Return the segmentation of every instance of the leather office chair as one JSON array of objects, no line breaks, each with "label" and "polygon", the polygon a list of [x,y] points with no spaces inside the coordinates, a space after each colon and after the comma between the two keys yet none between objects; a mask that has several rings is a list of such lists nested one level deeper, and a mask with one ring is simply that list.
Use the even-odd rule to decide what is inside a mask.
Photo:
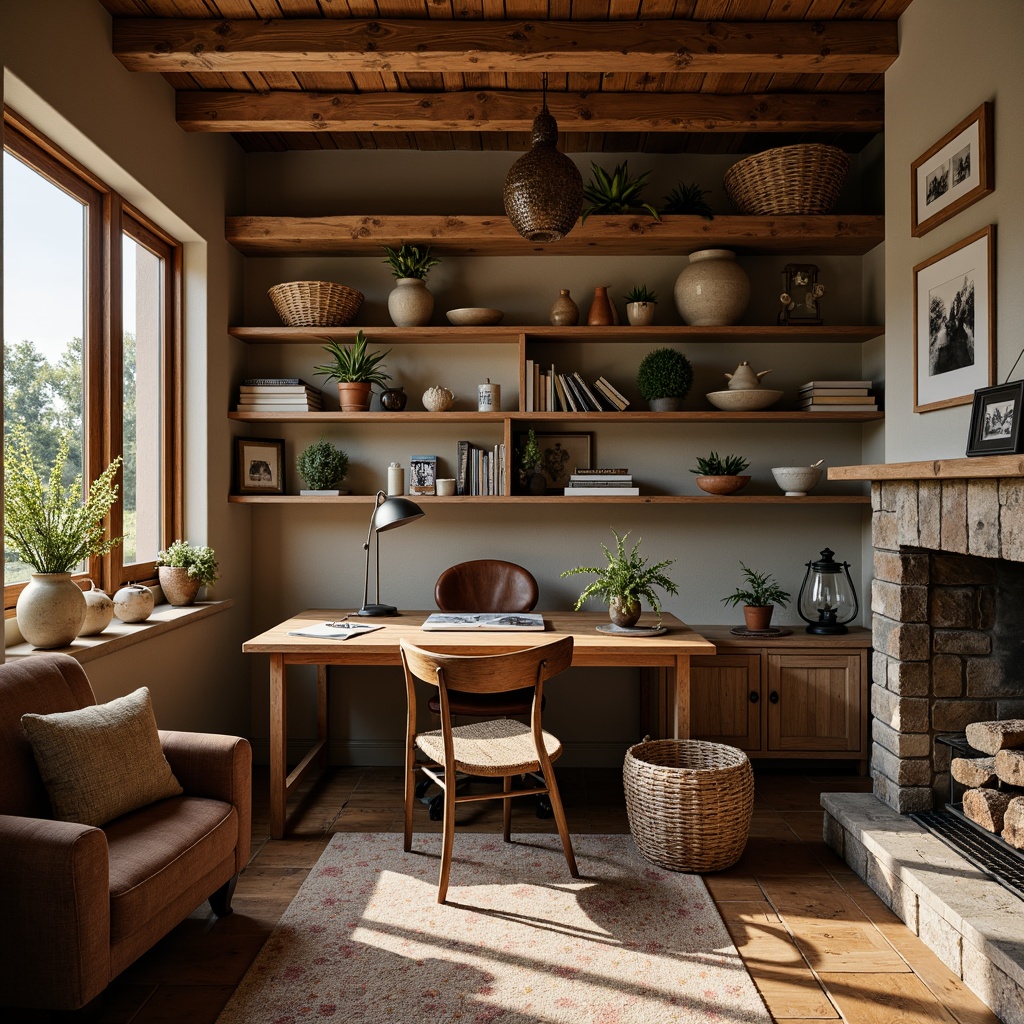
[{"label": "leather office chair", "polygon": [[[407,692],[407,732],[405,762],[405,799],[404,850],[411,851],[416,771],[423,772],[443,789],[442,855],[437,900],[444,904],[449,882],[454,836],[456,803],[499,799],[503,801],[503,838],[508,843],[511,837],[511,800],[519,796],[548,795],[571,876],[579,877],[552,763],[561,755],[562,747],[557,738],[542,729],[543,686],[547,680],[568,668],[572,661],[573,637],[565,637],[550,644],[500,655],[470,656],[439,654],[400,641]],[[452,725],[451,695],[500,695],[527,689],[531,694],[530,724],[507,718],[494,718],[457,726]],[[441,710],[441,729],[416,732],[416,679],[436,688]],[[457,795],[454,782],[457,772],[502,778],[502,792]],[[541,785],[531,789],[512,791],[512,777],[542,772]],[[427,764],[417,763],[417,749],[429,759]]]}]

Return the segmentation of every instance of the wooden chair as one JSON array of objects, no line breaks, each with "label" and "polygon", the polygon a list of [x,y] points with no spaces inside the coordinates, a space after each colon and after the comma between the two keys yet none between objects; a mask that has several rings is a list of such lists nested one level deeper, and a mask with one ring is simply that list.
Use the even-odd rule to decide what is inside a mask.
[{"label": "wooden chair", "polygon": [[[579,877],[567,825],[552,766],[563,750],[560,741],[541,727],[544,682],[570,667],[573,648],[573,637],[565,637],[553,643],[506,654],[486,656],[465,656],[435,653],[401,641],[401,652],[407,691],[407,730],[405,764],[405,805],[404,850],[411,851],[416,774],[419,769],[441,787],[443,795],[442,857],[437,902],[445,902],[449,881],[455,822],[455,808],[458,803],[499,799],[503,801],[503,837],[507,843],[511,836],[511,800],[523,796],[548,795],[571,875]],[[449,693],[497,695],[526,688],[532,691],[530,725],[508,718],[493,718],[453,727]],[[418,733],[416,729],[416,679],[438,689],[441,729]],[[502,792],[456,794],[456,772],[503,778]],[[543,784],[534,788],[512,791],[513,777],[542,771]],[[417,749],[429,759],[427,764],[417,763]]]}]

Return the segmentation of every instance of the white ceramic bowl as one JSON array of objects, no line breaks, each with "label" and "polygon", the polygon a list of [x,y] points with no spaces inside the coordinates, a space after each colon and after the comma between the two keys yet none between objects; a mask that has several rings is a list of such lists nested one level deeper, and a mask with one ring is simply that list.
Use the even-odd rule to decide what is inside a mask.
[{"label": "white ceramic bowl", "polygon": [[822,467],[817,466],[772,467],[772,472],[778,486],[785,492],[786,496],[804,496],[819,482],[822,472]]},{"label": "white ceramic bowl", "polygon": [[450,323],[457,326],[485,326],[499,324],[504,315],[502,310],[477,307],[466,307],[447,311],[446,316]]},{"label": "white ceramic bowl", "polygon": [[711,392],[706,394],[708,401],[717,408],[728,411],[756,411],[768,408],[776,403],[783,396],[783,391],[763,388],[752,388]]}]

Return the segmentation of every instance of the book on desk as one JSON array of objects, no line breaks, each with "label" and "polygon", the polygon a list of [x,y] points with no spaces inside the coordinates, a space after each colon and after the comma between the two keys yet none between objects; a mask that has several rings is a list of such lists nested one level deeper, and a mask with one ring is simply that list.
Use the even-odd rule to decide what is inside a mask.
[{"label": "book on desk", "polygon": [[431,613],[424,621],[421,628],[425,631],[487,630],[492,631],[544,631],[543,615],[536,613]]}]

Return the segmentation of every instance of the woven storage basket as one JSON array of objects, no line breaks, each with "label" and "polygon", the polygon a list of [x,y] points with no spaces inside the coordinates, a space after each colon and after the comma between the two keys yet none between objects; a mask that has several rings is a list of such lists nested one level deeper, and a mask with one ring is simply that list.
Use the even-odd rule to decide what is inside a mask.
[{"label": "woven storage basket", "polygon": [[849,167],[849,157],[839,148],[820,144],[802,144],[771,149],[742,159],[727,170],[724,177],[724,188],[733,205],[743,214],[760,215],[793,214],[821,214],[829,212],[837,201]]},{"label": "woven storage basket", "polygon": [[630,830],[641,854],[650,861],[668,869],[687,872],[707,872],[725,869],[740,859],[748,838],[753,808],[754,786],[751,764],[745,753],[731,746],[696,740],[645,740],[627,750],[623,772],[626,805]]},{"label": "woven storage basket", "polygon": [[318,281],[296,281],[277,284],[269,289],[268,294],[279,316],[286,326],[344,326],[351,323],[361,307],[364,297],[362,293],[349,287],[332,282]]}]

